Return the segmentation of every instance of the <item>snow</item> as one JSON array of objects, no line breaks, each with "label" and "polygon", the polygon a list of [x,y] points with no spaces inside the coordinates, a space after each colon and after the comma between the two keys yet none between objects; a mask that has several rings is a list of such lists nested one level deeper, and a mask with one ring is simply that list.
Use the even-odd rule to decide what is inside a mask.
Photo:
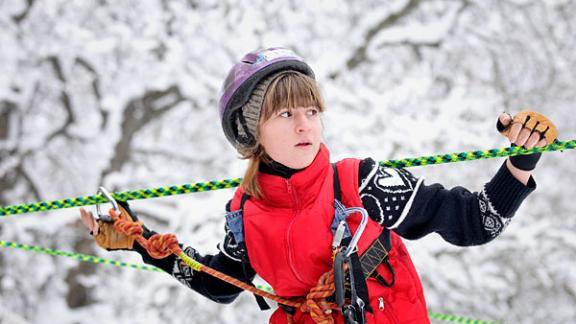
[{"label": "snow", "polygon": [[[385,19],[400,12],[410,1],[261,1],[78,1],[44,0],[32,1],[0,1],[0,205],[92,195],[101,184],[113,192],[243,176],[245,165],[222,135],[217,108],[220,86],[233,62],[254,48],[285,45],[301,53],[314,68],[326,102],[324,138],[335,160],[347,157],[371,157],[382,160],[507,146],[506,140],[493,129],[499,112],[515,113],[529,106],[555,120],[563,140],[572,139],[576,123],[574,115],[576,50],[574,1],[467,1],[468,5],[448,0],[423,1],[398,21],[368,37],[368,32]],[[451,246],[435,234],[407,244],[422,279],[430,311],[515,323],[570,323],[576,318],[576,275],[572,269],[576,254],[574,206],[574,152],[546,153],[534,175],[539,188],[526,200],[503,235],[486,246],[463,248]],[[233,323],[265,322],[271,312],[260,312],[249,293],[229,305],[218,305],[193,292],[166,274],[77,263],[71,260],[9,249],[0,250],[0,323],[90,323],[186,322]],[[214,253],[223,233],[225,205],[234,190],[220,191],[135,201],[130,205],[155,231],[176,233],[182,243],[191,245],[203,253]],[[108,252],[98,249],[78,220],[77,208],[0,218],[0,239],[140,263],[140,257],[130,252]],[[437,182],[448,188],[459,185],[478,192],[500,166],[504,159],[412,168],[412,172],[429,184]],[[362,61],[351,70],[347,64],[362,46],[366,51]],[[116,144],[131,139],[122,154],[117,155]],[[183,99],[177,102],[171,86],[177,88]],[[18,22],[13,18],[28,10],[26,17]],[[69,98],[71,116],[62,101]],[[127,115],[130,103],[138,109]]]}]

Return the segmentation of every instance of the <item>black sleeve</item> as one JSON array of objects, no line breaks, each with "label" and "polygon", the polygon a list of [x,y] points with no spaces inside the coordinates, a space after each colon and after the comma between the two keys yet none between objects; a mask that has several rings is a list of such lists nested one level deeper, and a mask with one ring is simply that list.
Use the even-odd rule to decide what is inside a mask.
[{"label": "black sleeve", "polygon": [[433,232],[440,234],[447,241],[458,246],[466,246],[483,244],[493,239],[503,231],[522,202],[537,186],[532,176],[526,187],[515,178],[504,164],[480,192],[471,192],[465,188],[457,186],[449,190],[439,184],[425,185],[422,179],[416,179],[408,170],[382,167],[370,158],[362,161],[360,168],[361,197],[365,207],[374,219],[384,226],[394,230],[403,237],[410,239],[417,239]]},{"label": "black sleeve", "polygon": [[[150,256],[145,249],[135,242],[134,250],[141,254],[144,262],[148,264],[153,265],[163,270],[177,279],[183,284],[210,299],[219,303],[231,303],[243,290],[221,280],[202,272],[198,272],[193,270],[176,256],[172,255],[162,259],[155,259]],[[209,267],[245,282],[250,282],[255,277],[255,272],[248,263],[240,261],[239,256],[245,251],[240,251],[238,245],[235,244],[233,236],[226,226],[226,235],[222,243],[218,245],[220,252],[214,255],[201,255],[193,248],[189,246],[183,249],[188,256],[201,263]]]}]

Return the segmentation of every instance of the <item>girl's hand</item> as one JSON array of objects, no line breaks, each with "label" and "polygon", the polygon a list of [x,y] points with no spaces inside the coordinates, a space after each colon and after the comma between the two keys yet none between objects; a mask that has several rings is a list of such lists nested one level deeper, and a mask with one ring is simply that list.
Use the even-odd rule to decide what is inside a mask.
[{"label": "girl's hand", "polygon": [[83,208],[80,208],[81,218],[83,223],[89,230],[91,235],[97,235],[99,232],[99,226],[97,220],[96,220],[91,212],[87,211]]},{"label": "girl's hand", "polygon": [[[535,147],[542,147],[548,145],[546,138],[542,136],[542,133],[537,130],[522,126],[524,124],[517,121],[513,121],[513,118],[509,114],[505,112],[499,115],[499,120],[504,129],[502,130],[498,127],[500,132],[509,139],[510,142],[518,146],[523,146],[528,149]],[[507,130],[507,133],[503,133],[504,130]],[[513,124],[510,126],[511,122]]]},{"label": "girl's hand", "polygon": [[[542,147],[554,142],[558,134],[555,125],[545,116],[536,112],[530,111],[522,111],[513,117],[506,113],[503,113],[499,116],[497,124],[497,130],[502,134],[508,138],[512,145],[521,146],[527,149],[538,147]],[[529,172],[522,171],[532,171],[541,157],[541,153],[534,153],[527,155],[518,155],[509,157],[509,169],[519,169],[514,171],[518,174],[524,173],[521,177],[523,182],[529,176]]]},{"label": "girl's hand", "polygon": [[[132,250],[135,239],[122,233],[118,233],[114,227],[114,222],[94,218],[91,212],[89,212],[82,208],[80,208],[81,218],[85,226],[90,230],[90,234],[94,237],[94,239],[99,246],[107,250]],[[134,220],[130,214],[122,207],[120,206],[121,211],[119,215],[114,209],[110,209],[109,214],[112,218],[133,222]],[[141,227],[142,222],[138,222]]]}]

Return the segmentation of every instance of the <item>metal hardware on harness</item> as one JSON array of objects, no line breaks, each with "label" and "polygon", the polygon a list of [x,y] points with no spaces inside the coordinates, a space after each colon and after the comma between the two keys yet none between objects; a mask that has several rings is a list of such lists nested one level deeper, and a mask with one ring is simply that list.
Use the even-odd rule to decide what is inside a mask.
[{"label": "metal hardware on harness", "polygon": [[338,226],[334,235],[332,243],[332,250],[335,251],[340,247],[343,238],[345,233],[346,225],[345,221],[341,220]]},{"label": "metal hardware on harness", "polygon": [[364,231],[369,217],[367,212],[364,208],[356,207],[350,207],[344,211],[347,217],[356,212],[360,212],[362,216],[362,220],[345,252],[347,258],[348,257],[357,250],[357,244],[360,238]]},{"label": "metal hardware on harness", "polygon": [[360,322],[356,321],[355,316],[356,311],[352,305],[350,305],[345,309],[343,313],[344,317],[344,320],[346,324],[360,324],[358,323]]},{"label": "metal hardware on harness", "polygon": [[[111,195],[104,187],[100,186],[98,190],[97,194],[100,194],[108,200],[112,205],[115,211],[119,214],[121,213],[120,209],[117,202],[116,201]],[[101,212],[100,205],[99,203],[96,203],[96,207],[97,211],[98,219],[105,221],[112,222],[113,220],[110,216]]]},{"label": "metal hardware on harness", "polygon": [[345,324],[365,324],[364,309],[365,303],[358,297],[356,303],[352,305],[346,306],[343,312]]},{"label": "metal hardware on harness", "polygon": [[[335,297],[336,304],[342,309],[344,319],[346,324],[364,324],[364,308],[365,304],[363,300],[356,295],[354,272],[352,270],[351,255],[358,251],[357,244],[366,227],[368,220],[368,212],[363,208],[357,207],[353,207],[344,209],[344,219],[357,212],[362,215],[362,219],[347,247],[339,249],[340,243],[344,234],[345,227],[347,226],[345,220],[340,221],[335,233],[332,245],[333,251],[335,251],[334,262],[334,275]],[[345,305],[345,294],[346,274],[347,273],[350,281],[351,297],[350,295],[351,305]]]}]

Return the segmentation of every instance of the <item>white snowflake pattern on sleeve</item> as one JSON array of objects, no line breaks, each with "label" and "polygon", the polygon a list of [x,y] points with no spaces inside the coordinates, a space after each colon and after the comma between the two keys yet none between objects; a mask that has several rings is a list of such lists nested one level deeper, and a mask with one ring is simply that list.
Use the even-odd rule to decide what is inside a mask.
[{"label": "white snowflake pattern on sleeve", "polygon": [[507,226],[510,222],[512,218],[506,218],[501,216],[496,210],[493,206],[491,202],[484,189],[480,193],[478,196],[478,200],[481,214],[482,216],[482,222],[484,225],[484,230],[493,238],[499,235]]},{"label": "white snowflake pattern on sleeve", "polygon": [[415,194],[423,179],[417,179],[408,171],[404,169],[389,168],[381,166],[374,161],[373,169],[363,181],[359,189],[361,198],[364,206],[367,210],[372,218],[380,224],[390,228],[395,228],[400,225],[408,213],[414,199]]},{"label": "white snowflake pattern on sleeve", "polygon": [[[187,287],[192,288],[192,283],[194,272],[192,268],[186,264],[180,259],[176,258],[173,269],[172,274],[175,278]],[[184,253],[191,258],[195,260],[195,255],[197,254],[196,250],[191,247],[185,247]]]}]

